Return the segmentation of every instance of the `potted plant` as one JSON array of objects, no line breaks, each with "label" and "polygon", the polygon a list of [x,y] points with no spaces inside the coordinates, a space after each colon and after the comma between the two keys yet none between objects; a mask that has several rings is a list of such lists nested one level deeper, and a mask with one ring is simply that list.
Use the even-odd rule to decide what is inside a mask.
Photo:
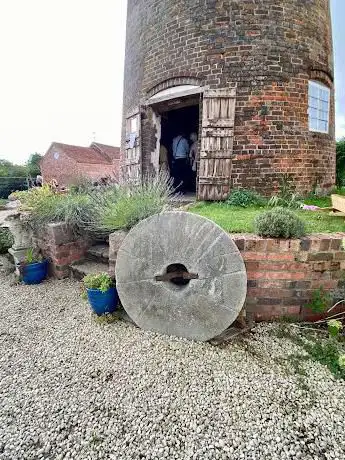
[{"label": "potted plant", "polygon": [[24,259],[20,262],[19,266],[19,270],[22,281],[26,284],[38,284],[42,282],[47,276],[48,270],[48,260],[43,258],[41,254],[33,249],[29,248],[26,253]]},{"label": "potted plant", "polygon": [[115,311],[118,303],[118,296],[114,281],[109,274],[105,273],[98,274],[89,274],[83,278],[83,282],[87,293],[87,297],[92,308],[95,313],[99,316],[103,315],[107,313],[111,313]]}]

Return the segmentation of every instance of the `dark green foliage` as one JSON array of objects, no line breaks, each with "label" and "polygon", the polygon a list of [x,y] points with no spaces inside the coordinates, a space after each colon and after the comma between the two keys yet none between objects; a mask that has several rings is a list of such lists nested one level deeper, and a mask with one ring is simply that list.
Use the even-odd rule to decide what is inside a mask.
[{"label": "dark green foliage", "polygon": [[35,177],[40,174],[40,162],[43,157],[43,156],[37,153],[35,153],[30,155],[29,159],[26,164],[27,174],[32,177]]},{"label": "dark green foliage", "polygon": [[323,313],[329,308],[331,300],[331,297],[329,293],[325,291],[323,287],[321,285],[321,287],[312,292],[312,298],[309,304],[307,304],[307,308],[308,308],[314,313]]},{"label": "dark green foliage", "polygon": [[254,225],[255,233],[263,237],[282,238],[300,238],[306,234],[304,222],[299,217],[289,210],[284,208],[279,207],[268,211],[264,212],[256,217],[254,221]]},{"label": "dark green foliage", "polygon": [[1,228],[0,226],[0,254],[5,254],[12,245],[14,241],[12,236],[10,232],[7,228]]},{"label": "dark green foliage", "polygon": [[232,206],[236,206],[246,208],[252,206],[264,206],[266,203],[266,199],[257,193],[251,190],[241,189],[234,189],[231,193],[226,203]]},{"label": "dark green foliage", "polygon": [[0,177],[17,177],[15,178],[24,177],[24,179],[27,175],[27,170],[26,166],[22,165],[16,165],[6,160],[0,159]]},{"label": "dark green foliage", "polygon": [[6,198],[13,192],[17,190],[23,190],[27,189],[27,170],[25,166],[19,165],[15,165],[10,162],[6,160],[0,160],[0,198]]},{"label": "dark green foliage", "polygon": [[336,151],[336,182],[339,187],[345,186],[345,139],[340,140],[342,141],[337,142]]},{"label": "dark green foliage", "polygon": [[4,177],[0,176],[0,198],[2,198],[7,199],[10,194],[15,191],[22,190],[26,190],[27,188],[27,181],[26,177]]}]

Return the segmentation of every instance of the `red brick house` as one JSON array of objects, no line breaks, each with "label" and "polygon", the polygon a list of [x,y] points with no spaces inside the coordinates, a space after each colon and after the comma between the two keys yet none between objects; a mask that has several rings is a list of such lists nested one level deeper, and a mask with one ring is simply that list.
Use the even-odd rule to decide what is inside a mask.
[{"label": "red brick house", "polygon": [[93,181],[99,181],[100,179],[110,177],[115,180],[119,180],[120,164],[120,148],[94,142],[88,147],[83,147],[53,142],[41,161],[41,172],[45,183],[54,179],[58,182],[59,186],[67,186],[72,184],[83,178],[89,179]]}]

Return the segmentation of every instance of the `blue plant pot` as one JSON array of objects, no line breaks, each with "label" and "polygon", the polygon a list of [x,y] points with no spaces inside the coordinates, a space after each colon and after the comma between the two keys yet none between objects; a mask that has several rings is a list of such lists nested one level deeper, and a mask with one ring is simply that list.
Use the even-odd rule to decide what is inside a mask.
[{"label": "blue plant pot", "polygon": [[87,293],[89,302],[94,312],[99,316],[103,315],[107,313],[111,313],[115,311],[119,300],[118,295],[116,288],[111,288],[104,292],[97,289],[87,289]]},{"label": "blue plant pot", "polygon": [[23,282],[30,285],[33,284],[38,284],[42,282],[47,276],[48,272],[48,260],[43,260],[42,262],[32,263],[33,264],[24,265],[21,270],[22,278]]}]

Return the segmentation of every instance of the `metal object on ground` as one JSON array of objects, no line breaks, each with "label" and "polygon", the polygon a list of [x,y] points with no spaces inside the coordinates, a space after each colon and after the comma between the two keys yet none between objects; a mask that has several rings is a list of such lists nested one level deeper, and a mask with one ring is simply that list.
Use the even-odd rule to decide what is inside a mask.
[{"label": "metal object on ground", "polygon": [[166,212],[144,220],[131,230],[120,247],[116,264],[117,289],[124,308],[136,324],[143,329],[196,340],[206,341],[220,334],[235,321],[244,305],[247,289],[247,279],[245,266],[239,250],[228,234],[210,220],[190,213],[182,212]]}]

